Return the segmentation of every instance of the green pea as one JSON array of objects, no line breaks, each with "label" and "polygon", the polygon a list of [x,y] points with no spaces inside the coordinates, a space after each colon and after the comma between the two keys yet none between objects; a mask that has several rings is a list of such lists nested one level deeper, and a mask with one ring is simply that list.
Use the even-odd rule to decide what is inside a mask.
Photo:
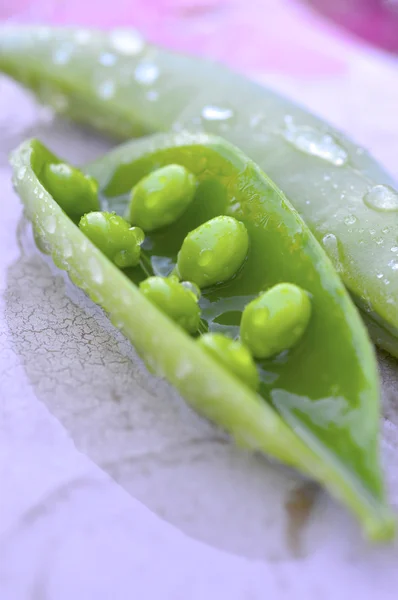
[{"label": "green pea", "polygon": [[212,333],[207,333],[198,338],[197,343],[217,361],[234,374],[251,388],[257,390],[259,386],[259,375],[254,361],[247,347],[237,340],[234,340],[222,334]]},{"label": "green pea", "polygon": [[146,231],[152,231],[169,225],[177,220],[185,211],[194,198],[196,186],[196,177],[184,167],[176,164],[171,164],[154,171],[142,179],[133,189],[131,193],[129,209],[129,216],[130,222],[139,226]]},{"label": "green pea", "polygon": [[252,301],[245,307],[241,318],[240,335],[242,340],[250,350],[255,358],[268,358],[294,346],[299,341],[306,329],[311,315],[311,303],[308,293],[296,285],[288,283],[281,283],[268,290]]},{"label": "green pea", "polygon": [[77,220],[85,214],[94,211],[99,210],[98,189],[98,184],[92,177],[85,175],[79,170],[65,163],[47,163],[44,168],[43,178],[45,186],[55,200],[68,216],[74,220]]},{"label": "green pea", "polygon": [[194,282],[201,288],[217,284],[228,280],[239,270],[247,255],[249,243],[248,233],[244,224],[229,216],[218,216],[201,225],[186,236],[177,258],[177,271],[180,277]]},{"label": "green pea", "polygon": [[121,217],[114,213],[102,212],[91,212],[82,217],[79,223],[79,227],[88,238],[111,260],[120,268],[124,268],[136,266],[139,262],[140,258],[141,244],[144,240],[144,233],[139,227],[132,227]]},{"label": "green pea", "polygon": [[175,322],[189,333],[193,334],[198,330],[200,319],[200,309],[198,305],[198,298],[194,291],[180,283],[176,277],[171,277],[165,278],[158,276],[153,276],[140,283],[139,288],[144,295],[163,312]]}]

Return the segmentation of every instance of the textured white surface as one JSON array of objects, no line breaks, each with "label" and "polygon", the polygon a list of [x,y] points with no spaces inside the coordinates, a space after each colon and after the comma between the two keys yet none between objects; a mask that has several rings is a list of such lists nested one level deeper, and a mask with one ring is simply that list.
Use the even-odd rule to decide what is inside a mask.
[{"label": "textured white surface", "polygon": [[[36,251],[11,186],[7,155],[23,138],[34,135],[46,141],[55,151],[78,163],[100,154],[107,147],[104,141],[57,121],[51,122],[47,113],[37,108],[26,94],[5,79],[0,79],[0,176],[2,216],[0,223],[0,498],[0,600],[72,600],[224,598],[242,600],[313,598],[379,598],[383,600],[396,597],[398,548],[371,548],[363,543],[354,521],[322,492],[317,492],[306,522],[297,527],[294,516],[305,499],[297,490],[308,490],[297,474],[234,448],[223,435],[189,411],[170,386],[149,376],[130,346],[101,313]],[[344,79],[298,85],[296,81],[278,78],[264,78],[313,107],[365,143],[397,175],[398,127],[392,128],[398,103],[397,67],[370,59],[355,61]],[[398,506],[398,378],[394,360],[382,361],[384,385],[384,456],[392,501]]]}]

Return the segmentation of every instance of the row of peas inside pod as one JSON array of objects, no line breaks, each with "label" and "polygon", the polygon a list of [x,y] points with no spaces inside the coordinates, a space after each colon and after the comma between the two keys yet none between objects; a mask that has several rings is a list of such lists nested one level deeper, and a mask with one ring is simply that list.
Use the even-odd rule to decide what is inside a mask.
[{"label": "row of peas inside pod", "polygon": [[[204,333],[201,329],[200,290],[224,283],[234,277],[243,267],[249,251],[249,236],[244,224],[231,216],[220,215],[205,222],[187,234],[179,251],[175,268],[169,276],[149,276],[139,284],[140,291],[152,303],[189,334],[198,336],[197,343],[216,360],[254,390],[258,389],[260,381],[255,359],[262,360],[272,357],[297,345],[305,332],[311,316],[311,301],[308,293],[293,283],[281,283],[265,291],[246,305],[242,313],[238,340],[219,333]],[[97,181],[66,163],[47,163],[43,174],[47,188],[59,205],[98,249],[120,269],[135,267],[143,261],[141,246],[145,239],[145,233],[161,230],[180,218],[193,200],[197,184],[195,176],[181,165],[171,164],[153,171],[138,182],[131,191],[129,204],[124,218],[114,213],[100,211]]]}]

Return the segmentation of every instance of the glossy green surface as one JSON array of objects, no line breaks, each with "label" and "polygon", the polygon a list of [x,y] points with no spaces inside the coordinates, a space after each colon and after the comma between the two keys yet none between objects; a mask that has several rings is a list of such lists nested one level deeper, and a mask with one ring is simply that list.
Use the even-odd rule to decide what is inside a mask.
[{"label": "glossy green surface", "polygon": [[94,179],[82,173],[77,169],[65,163],[46,164],[43,174],[43,178],[46,182],[46,186],[61,207],[70,218],[77,220],[86,213],[99,209],[98,190],[98,184]]},{"label": "glossy green surface", "polygon": [[252,301],[246,306],[243,312],[240,329],[240,337],[250,350],[254,357],[261,359],[269,358],[295,346],[304,334],[311,316],[311,302],[307,292],[295,285],[287,283],[281,283],[268,290]]},{"label": "glossy green surface", "polygon": [[195,192],[196,184],[195,177],[180,165],[168,165],[160,169],[156,169],[135,185],[132,191],[128,212],[128,217],[131,223],[137,225],[146,231],[152,231],[166,226],[174,222],[183,214],[193,199]]},{"label": "glossy green surface", "polygon": [[[49,154],[38,142],[27,142],[13,157],[15,184],[38,236],[51,246],[56,263],[69,271],[73,281],[84,289],[111,314],[111,318],[126,334],[150,367],[165,376],[201,414],[229,431],[241,445],[266,452],[310,475],[325,486],[357,515],[370,539],[386,539],[393,535],[395,522],[386,506],[379,461],[378,438],[379,416],[379,387],[374,353],[359,315],[327,257],[302,220],[276,186],[240,151],[219,138],[181,134],[134,142],[121,147],[82,169],[99,181],[101,199],[121,215],[125,212],[131,188],[154,168],[174,163],[181,164],[197,177],[198,185],[194,200],[182,217],[167,229],[150,234],[143,243],[140,266],[120,273],[59,210],[38,179]],[[248,257],[238,276],[222,285],[203,290],[200,302],[202,317],[209,331],[236,335],[244,306],[261,291],[282,282],[293,282],[311,293],[313,313],[306,334],[298,345],[282,357],[261,362],[259,395],[254,394],[213,360],[188,336],[144,297],[135,286],[149,274],[167,275],[174,269],[179,249],[188,232],[215,216],[222,214],[235,217],[246,225],[250,240]],[[50,230],[46,225],[49,216],[52,221]]]},{"label": "glossy green surface", "polygon": [[213,286],[227,281],[237,274],[247,256],[249,245],[249,237],[245,225],[230,216],[221,215],[207,221],[188,233],[177,256],[177,273],[180,278],[193,281],[200,288]]},{"label": "glossy green surface", "polygon": [[83,216],[79,223],[79,227],[84,234],[111,260],[120,268],[125,268],[137,266],[140,259],[141,245],[145,237],[143,231],[137,227],[133,227],[121,217],[113,213],[105,212],[92,212]]},{"label": "glossy green surface", "polygon": [[140,290],[150,302],[154,304],[177,324],[189,333],[193,334],[197,332],[200,321],[200,309],[197,302],[197,298],[195,294],[180,283],[177,278],[172,277],[166,278],[158,276],[152,276],[141,282],[139,285]]},{"label": "glossy green surface", "polygon": [[206,333],[199,337],[197,342],[199,346],[207,352],[217,361],[225,367],[232,374],[255,391],[259,388],[259,377],[255,363],[248,349],[238,340],[234,340],[222,334],[216,333]]},{"label": "glossy green surface", "polygon": [[[285,193],[323,246],[353,297],[365,314],[375,342],[398,357],[398,274],[397,264],[398,198],[392,178],[361,148],[323,121],[287,99],[217,64],[197,58],[179,55],[147,44],[135,31],[91,32],[82,36],[78,29],[51,29],[40,27],[7,26],[0,29],[0,69],[34,90],[41,100],[74,119],[121,138],[128,138],[158,131],[179,131],[183,129],[220,135],[232,142],[260,165]],[[106,65],[103,56],[113,56],[113,66]]]}]

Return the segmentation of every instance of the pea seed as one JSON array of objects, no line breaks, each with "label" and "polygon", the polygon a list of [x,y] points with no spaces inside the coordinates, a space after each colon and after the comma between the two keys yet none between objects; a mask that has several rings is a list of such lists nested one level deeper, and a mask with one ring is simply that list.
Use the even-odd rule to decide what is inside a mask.
[{"label": "pea seed", "polygon": [[259,386],[259,375],[254,361],[247,347],[238,340],[234,340],[222,334],[214,333],[207,333],[198,338],[197,343],[210,355],[238,378],[251,388],[257,390]]},{"label": "pea seed", "polygon": [[189,333],[193,334],[198,330],[200,319],[200,309],[198,305],[198,299],[195,293],[180,283],[176,277],[171,277],[165,278],[158,276],[153,276],[140,283],[139,287],[142,293],[163,312],[175,322]]},{"label": "pea seed", "polygon": [[240,330],[241,339],[247,346],[255,358],[268,358],[296,345],[306,330],[311,316],[311,303],[307,292],[293,284],[283,283],[275,286],[252,301],[245,308],[242,315]]},{"label": "pea seed", "polygon": [[202,288],[226,281],[235,275],[243,263],[247,255],[249,242],[248,234],[244,224],[230,216],[218,216],[201,225],[186,236],[177,258],[177,270],[180,277],[192,281]]},{"label": "pea seed", "polygon": [[94,211],[99,210],[98,189],[98,184],[92,177],[85,175],[77,169],[65,163],[47,163],[44,168],[43,177],[43,183],[54,199],[69,217],[76,221],[85,214]]},{"label": "pea seed", "polygon": [[79,227],[88,238],[111,260],[120,268],[124,268],[136,266],[139,262],[141,249],[140,246],[144,239],[144,233],[139,227],[132,227],[121,217],[113,213],[101,212],[91,212],[82,217],[79,223]]},{"label": "pea seed", "polygon": [[140,227],[146,231],[153,231],[169,225],[177,220],[185,211],[194,198],[196,186],[196,177],[184,167],[176,164],[171,164],[154,171],[142,179],[133,189],[130,196],[129,215],[130,222]]}]

